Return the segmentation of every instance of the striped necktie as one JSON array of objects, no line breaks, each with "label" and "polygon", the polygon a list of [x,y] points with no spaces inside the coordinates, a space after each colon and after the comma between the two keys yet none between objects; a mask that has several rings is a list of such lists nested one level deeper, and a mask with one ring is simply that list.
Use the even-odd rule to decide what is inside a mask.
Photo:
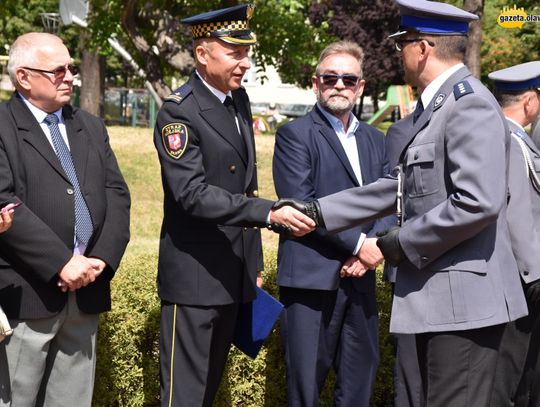
[{"label": "striped necktie", "polygon": [[55,114],[48,114],[44,120],[49,129],[56,154],[58,157],[62,167],[73,187],[75,197],[74,201],[75,217],[75,227],[77,240],[86,245],[87,245],[93,232],[93,227],[90,213],[81,191],[71,154],[60,132],[58,124],[59,120]]}]

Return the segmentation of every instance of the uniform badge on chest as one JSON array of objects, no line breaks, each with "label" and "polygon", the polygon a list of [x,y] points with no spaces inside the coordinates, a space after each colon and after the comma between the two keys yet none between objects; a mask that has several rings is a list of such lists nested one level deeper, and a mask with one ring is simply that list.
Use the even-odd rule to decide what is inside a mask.
[{"label": "uniform badge on chest", "polygon": [[183,154],[186,148],[188,141],[188,130],[185,124],[181,123],[171,123],[163,127],[162,132],[162,140],[164,148],[168,155],[174,159],[179,159]]}]

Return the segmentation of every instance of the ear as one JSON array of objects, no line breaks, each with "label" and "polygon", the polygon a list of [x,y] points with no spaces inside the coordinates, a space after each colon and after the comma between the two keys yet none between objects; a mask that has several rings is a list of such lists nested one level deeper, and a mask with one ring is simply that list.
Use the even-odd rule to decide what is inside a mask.
[{"label": "ear", "polygon": [[318,95],[319,87],[318,77],[315,75],[313,75],[311,79],[312,83],[312,89],[315,95]]},{"label": "ear", "polygon": [[31,85],[29,81],[29,77],[30,75],[26,69],[22,68],[18,68],[16,71],[16,79],[19,86],[23,89],[27,91],[31,91]]},{"label": "ear", "polygon": [[356,96],[356,98],[360,98],[362,96],[365,85],[365,79],[364,81],[363,79],[359,81],[357,85]]},{"label": "ear", "polygon": [[195,54],[197,62],[198,63],[204,66],[206,66],[208,62],[208,47],[203,43],[198,44],[195,49]]},{"label": "ear", "polygon": [[536,92],[532,90],[527,92],[524,96],[523,103],[523,108],[525,112],[526,116],[532,113],[535,109],[535,105],[534,101],[537,97],[535,93]]},{"label": "ear", "polygon": [[418,45],[420,49],[420,53],[419,58],[422,60],[426,58],[429,54],[431,50],[431,47],[428,46],[425,41],[421,40],[423,41],[419,41]]},{"label": "ear", "polygon": [[527,106],[529,107],[533,105],[534,103],[534,101],[537,97],[536,92],[533,90],[531,90],[527,92],[526,101]]}]

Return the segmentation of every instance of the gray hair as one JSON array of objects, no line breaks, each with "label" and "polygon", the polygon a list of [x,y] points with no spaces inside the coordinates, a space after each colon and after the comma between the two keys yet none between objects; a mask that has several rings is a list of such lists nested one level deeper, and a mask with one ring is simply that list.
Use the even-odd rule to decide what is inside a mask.
[{"label": "gray hair", "polygon": [[357,43],[350,41],[339,41],[329,44],[321,53],[317,64],[316,71],[316,75],[320,74],[320,66],[323,60],[332,55],[339,54],[346,54],[350,55],[356,59],[359,63],[360,67],[360,78],[363,75],[362,68],[364,56],[364,53],[362,49]]},{"label": "gray hair", "polygon": [[39,62],[37,54],[40,49],[53,42],[58,42],[63,43],[61,39],[53,34],[37,32],[31,32],[20,36],[17,38],[10,48],[7,68],[10,79],[14,86],[17,86],[16,72],[18,68],[26,66],[34,67],[38,65]]}]

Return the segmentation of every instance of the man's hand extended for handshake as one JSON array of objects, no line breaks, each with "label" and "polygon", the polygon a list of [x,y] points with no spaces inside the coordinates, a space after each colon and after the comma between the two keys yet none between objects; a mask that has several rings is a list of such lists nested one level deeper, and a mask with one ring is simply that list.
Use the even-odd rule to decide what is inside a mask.
[{"label": "man's hand extended for handshake", "polygon": [[282,233],[295,236],[300,237],[314,230],[318,226],[324,226],[317,201],[307,203],[294,199],[285,198],[279,200],[273,205],[270,218],[270,223],[269,228],[278,233]]},{"label": "man's hand extended for handshake", "polygon": [[381,232],[377,233],[378,238],[376,244],[380,249],[386,261],[393,266],[398,266],[402,262],[407,259],[405,254],[399,241],[399,235],[400,227],[395,227],[388,230]]}]

